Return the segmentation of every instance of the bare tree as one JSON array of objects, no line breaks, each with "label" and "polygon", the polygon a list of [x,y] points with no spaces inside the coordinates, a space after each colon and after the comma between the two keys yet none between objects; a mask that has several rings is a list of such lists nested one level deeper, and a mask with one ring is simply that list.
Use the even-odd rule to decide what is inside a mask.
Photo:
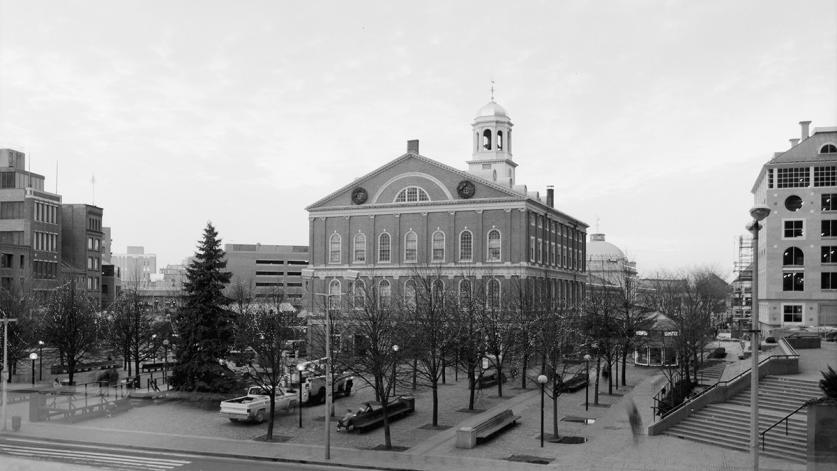
[{"label": "bare tree", "polygon": [[485,304],[485,308],[480,318],[481,330],[484,336],[486,356],[496,372],[498,396],[502,397],[503,392],[502,388],[504,375],[503,370],[510,353],[513,352],[519,337],[519,313],[508,301],[501,298],[499,280],[489,276],[482,284],[481,290]]},{"label": "bare tree", "polygon": [[[16,318],[17,322],[8,323],[8,346],[7,350],[9,371],[5,372],[7,381],[11,383],[12,375],[16,373],[18,360],[26,358],[27,353],[34,344],[38,325],[31,312],[28,299],[24,297],[16,290],[11,290],[0,289],[0,310],[9,318]],[[3,342],[2,331],[0,332],[0,346]]]},{"label": "bare tree", "polygon": [[454,339],[455,351],[455,363],[463,368],[468,378],[468,388],[469,392],[468,409],[474,411],[476,383],[482,360],[486,354],[485,344],[481,321],[485,306],[481,294],[477,290],[477,284],[475,279],[467,269],[463,272],[457,297],[457,302],[451,306],[451,333]]},{"label": "bare tree", "polygon": [[96,349],[98,338],[98,328],[95,302],[86,296],[85,292],[76,290],[75,283],[68,283],[50,293],[45,307],[43,328],[47,342],[65,353],[69,380],[72,385],[78,363]]},{"label": "bare tree", "polygon": [[608,378],[608,393],[613,394],[613,379],[612,368],[614,356],[619,339],[619,320],[618,316],[620,308],[619,304],[610,291],[601,286],[591,285],[588,289],[588,293],[582,308],[582,317],[581,322],[584,333],[590,339],[592,350],[596,357],[596,375],[594,404],[598,404],[599,388],[599,379],[601,375],[601,362],[603,358],[607,366]]}]

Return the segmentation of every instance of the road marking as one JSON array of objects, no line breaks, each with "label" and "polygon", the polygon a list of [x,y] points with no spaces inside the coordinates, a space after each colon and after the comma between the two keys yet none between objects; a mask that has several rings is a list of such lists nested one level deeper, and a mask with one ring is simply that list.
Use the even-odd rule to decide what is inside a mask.
[{"label": "road marking", "polygon": [[190,461],[182,460],[156,459],[130,455],[119,455],[108,453],[98,453],[61,449],[21,446],[4,444],[0,443],[0,451],[8,454],[30,458],[39,457],[50,459],[66,460],[78,463],[103,465],[114,467],[118,469],[145,470],[170,470],[190,463]]}]

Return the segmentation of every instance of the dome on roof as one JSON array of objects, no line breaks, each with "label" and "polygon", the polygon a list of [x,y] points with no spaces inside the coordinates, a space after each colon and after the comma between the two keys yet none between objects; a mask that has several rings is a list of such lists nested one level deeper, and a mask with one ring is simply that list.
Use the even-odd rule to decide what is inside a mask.
[{"label": "dome on roof", "polygon": [[590,235],[590,240],[587,244],[587,259],[622,261],[626,260],[626,256],[618,247],[611,243],[605,241],[605,235],[600,233]]},{"label": "dome on roof", "polygon": [[477,114],[477,117],[508,117],[506,110],[501,106],[492,100],[492,101],[487,104],[480,109]]}]

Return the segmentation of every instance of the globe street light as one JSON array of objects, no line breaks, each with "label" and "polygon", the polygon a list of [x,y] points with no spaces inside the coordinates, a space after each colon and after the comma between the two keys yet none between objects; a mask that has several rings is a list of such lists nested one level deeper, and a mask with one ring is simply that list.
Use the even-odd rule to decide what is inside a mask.
[{"label": "globe street light", "polygon": [[540,385],[541,391],[540,421],[540,447],[543,448],[544,444],[544,393],[545,385],[548,379],[546,375],[541,374],[537,377],[537,381]]},{"label": "globe street light", "polygon": [[31,369],[32,384],[34,387],[35,383],[35,362],[39,357],[37,353],[33,352],[29,354],[29,357],[32,362]]},{"label": "globe street light", "polygon": [[43,372],[42,365],[43,354],[42,352],[44,345],[44,341],[40,340],[38,341],[39,349],[39,381],[43,380],[42,370]]},{"label": "globe street light", "polygon": [[396,397],[396,375],[397,359],[397,355],[399,348],[397,344],[392,346],[393,352],[394,352],[393,365],[393,377],[392,381],[393,387],[392,386],[393,394],[392,392],[393,398]]},{"label": "globe street light", "polygon": [[758,355],[760,342],[758,336],[760,332],[758,314],[759,314],[758,295],[759,259],[759,230],[763,227],[759,222],[763,220],[772,212],[768,206],[758,205],[749,210],[753,221],[747,225],[747,229],[752,233],[755,255],[753,259],[752,294],[751,325],[751,354],[752,358],[751,377],[751,451],[754,470],[758,471],[758,438],[759,434],[758,409],[758,368],[759,364]]},{"label": "globe street light", "polygon": [[589,361],[591,360],[591,356],[589,354],[585,354],[584,359],[586,363],[586,373],[585,396],[585,411],[589,411],[589,381],[590,383],[589,374]]},{"label": "globe street light", "polygon": [[[299,362],[296,366],[297,371],[298,369],[299,391],[299,402],[298,406],[299,412],[299,425],[298,423],[299,428],[302,428],[302,405],[303,399],[302,395],[303,381],[303,372],[305,368],[303,363]],[[299,361],[299,358],[296,359]]]}]

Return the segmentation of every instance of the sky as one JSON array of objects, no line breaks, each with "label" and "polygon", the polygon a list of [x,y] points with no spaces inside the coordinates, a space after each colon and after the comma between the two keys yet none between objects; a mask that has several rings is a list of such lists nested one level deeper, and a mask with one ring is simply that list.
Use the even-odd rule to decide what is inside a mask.
[{"label": "sky", "polygon": [[0,0],[0,146],[25,151],[31,171],[46,176],[46,189],[62,194],[64,203],[93,203],[104,208],[104,225],[112,227],[114,254],[138,244],[158,256],[158,267],[176,263],[193,254],[207,221],[213,221],[224,243],[308,244],[306,206],[406,152],[407,139],[420,139],[421,154],[463,170],[471,156],[471,124],[478,109],[490,100],[490,89],[514,122],[517,181],[539,192],[554,184],[558,209],[591,225],[635,260],[641,275],[708,266],[729,277],[753,200],[750,191],[762,164],[800,135],[799,120],[812,120],[812,127],[837,125],[837,3],[832,0],[782,1],[771,0],[450,2],[125,0]]}]

